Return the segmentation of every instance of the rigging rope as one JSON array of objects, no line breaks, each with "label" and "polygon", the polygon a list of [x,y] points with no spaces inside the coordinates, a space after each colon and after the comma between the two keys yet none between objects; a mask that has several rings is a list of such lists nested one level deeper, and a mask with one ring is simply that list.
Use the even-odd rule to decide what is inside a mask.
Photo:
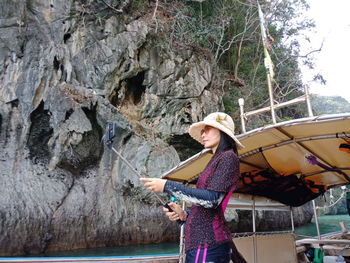
[{"label": "rigging rope", "polygon": [[[335,206],[344,196],[346,192],[344,189],[341,195],[338,199],[338,200],[333,203],[332,203],[329,205],[324,205],[323,208],[326,209],[324,208],[329,208]],[[322,207],[316,207],[319,209]]]}]

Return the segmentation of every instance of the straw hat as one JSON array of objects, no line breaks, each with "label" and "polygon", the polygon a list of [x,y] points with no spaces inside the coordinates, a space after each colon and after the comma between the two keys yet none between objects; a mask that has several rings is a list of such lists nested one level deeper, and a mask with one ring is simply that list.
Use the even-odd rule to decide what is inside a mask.
[{"label": "straw hat", "polygon": [[190,126],[189,131],[190,136],[199,142],[203,144],[201,136],[201,130],[206,126],[211,126],[216,128],[220,130],[230,136],[237,144],[240,148],[244,148],[244,147],[238,140],[234,134],[234,127],[235,129],[234,123],[232,119],[228,114],[220,112],[214,112],[205,117],[203,121],[195,123]]}]

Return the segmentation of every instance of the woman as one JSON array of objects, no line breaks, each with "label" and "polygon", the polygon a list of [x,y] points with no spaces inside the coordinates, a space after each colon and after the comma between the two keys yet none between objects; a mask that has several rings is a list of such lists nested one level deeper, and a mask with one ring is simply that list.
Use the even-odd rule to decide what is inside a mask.
[{"label": "woman", "polygon": [[149,190],[156,192],[165,192],[192,205],[189,211],[184,211],[180,206],[175,203],[168,203],[173,211],[163,208],[164,211],[171,221],[175,221],[179,219],[185,223],[185,241],[186,263],[209,262],[230,262],[230,258],[235,263],[246,262],[236,249],[233,243],[229,229],[225,224],[224,215],[225,206],[223,200],[229,198],[231,192],[234,191],[239,180],[239,160],[237,156],[237,145],[242,148],[243,146],[234,135],[234,124],[231,117],[224,113],[218,112],[209,114],[202,122],[192,124],[189,129],[189,134],[196,140],[203,144],[205,148],[210,148],[214,155],[204,170],[200,175],[197,182],[196,188],[191,188],[175,182],[157,178],[141,178],[141,180]]}]

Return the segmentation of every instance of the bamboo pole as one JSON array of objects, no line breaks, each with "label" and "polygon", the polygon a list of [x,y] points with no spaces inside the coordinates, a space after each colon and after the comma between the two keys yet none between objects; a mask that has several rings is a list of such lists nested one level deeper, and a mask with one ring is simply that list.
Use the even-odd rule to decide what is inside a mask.
[{"label": "bamboo pole", "polygon": [[313,117],[314,116],[312,110],[310,99],[309,89],[308,85],[305,85],[304,88],[305,96],[305,100],[307,105],[308,113],[309,117]]},{"label": "bamboo pole", "polygon": [[[273,90],[271,76],[269,72],[269,68],[267,68],[267,78],[269,94],[270,106],[272,120],[273,124],[276,124],[276,120],[275,111],[274,103]],[[267,62],[269,61],[265,60],[266,63],[269,63]],[[267,66],[270,67],[270,66],[271,65]]]},{"label": "bamboo pole", "polygon": [[[274,105],[274,109],[279,109],[288,106],[300,103],[305,101],[305,95],[303,95],[299,97],[286,102],[281,103],[277,104]],[[256,110],[244,113],[244,117],[246,117],[254,115],[261,113],[270,111],[271,110],[271,106],[267,106],[269,107],[266,107]]]},{"label": "bamboo pole", "polygon": [[258,11],[259,15],[260,25],[262,40],[263,48],[265,57],[264,59],[264,63],[266,71],[268,87],[270,104],[270,108],[272,120],[273,123],[276,124],[276,120],[274,104],[273,91],[272,83],[273,75],[273,65],[270,56],[268,52],[267,47],[268,40],[265,27],[265,23],[264,16],[263,14],[258,0],[257,1]]},{"label": "bamboo pole", "polygon": [[244,106],[244,99],[242,98],[241,97],[238,101],[240,109],[240,116],[241,120],[242,132],[244,133],[246,132],[245,121]]}]

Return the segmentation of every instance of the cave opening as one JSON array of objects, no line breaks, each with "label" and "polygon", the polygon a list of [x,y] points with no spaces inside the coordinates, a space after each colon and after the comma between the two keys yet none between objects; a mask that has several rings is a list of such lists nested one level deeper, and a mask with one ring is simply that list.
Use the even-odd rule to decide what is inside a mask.
[{"label": "cave opening", "polygon": [[109,99],[112,105],[117,106],[122,105],[126,103],[131,103],[135,105],[139,104],[141,102],[143,94],[145,93],[146,87],[143,83],[145,75],[145,71],[141,71],[143,72],[140,72],[136,75],[130,78],[122,80],[118,86],[118,87],[114,89],[114,90],[110,96]]},{"label": "cave opening", "polygon": [[[74,174],[78,175],[83,173],[87,169],[96,165],[100,160],[102,156],[103,152],[103,146],[101,142],[103,131],[98,123],[96,113],[96,105],[91,109],[82,106],[82,109],[89,120],[92,126],[91,130],[82,134],[82,139],[78,144],[70,146],[70,149],[62,153],[58,166],[63,169],[70,171]],[[70,109],[66,114],[72,114]]]},{"label": "cave opening", "polygon": [[49,161],[50,153],[48,145],[48,140],[52,137],[53,133],[53,129],[50,125],[50,120],[51,114],[49,110],[45,110],[43,101],[41,101],[40,105],[32,112],[30,116],[31,124],[28,138],[27,143],[29,150],[29,157],[33,160]]},{"label": "cave opening", "polygon": [[68,40],[69,40],[71,36],[71,34],[70,33],[66,33],[65,35],[64,33],[63,39],[65,44],[67,41]]},{"label": "cave opening", "polygon": [[56,56],[54,56],[53,65],[54,69],[57,71],[58,71],[60,66],[60,62],[58,60]]},{"label": "cave opening", "polygon": [[135,76],[126,80],[126,92],[125,97],[131,101],[132,101],[134,105],[137,105],[141,100],[146,88],[146,86],[142,85],[144,80],[145,73],[146,72],[142,71]]},{"label": "cave opening", "polygon": [[187,133],[186,134],[174,135],[170,136],[166,141],[168,144],[173,146],[177,152],[181,161],[183,161],[187,159],[201,151],[203,148],[202,144],[201,144],[195,140]]}]

